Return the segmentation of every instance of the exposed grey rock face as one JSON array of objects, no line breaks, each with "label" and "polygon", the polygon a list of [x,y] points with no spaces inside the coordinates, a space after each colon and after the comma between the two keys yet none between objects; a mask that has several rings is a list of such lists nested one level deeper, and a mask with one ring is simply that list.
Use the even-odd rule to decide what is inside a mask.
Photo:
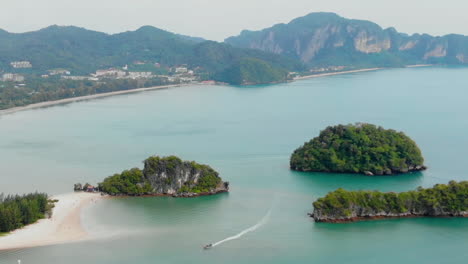
[{"label": "exposed grey rock face", "polygon": [[389,218],[421,217],[423,216],[442,217],[464,217],[468,216],[468,211],[454,212],[448,212],[438,208],[432,211],[417,211],[411,210],[407,212],[401,213],[396,213],[381,211],[370,211],[364,208],[353,206],[350,211],[351,212],[349,216],[344,216],[336,215],[332,213],[326,213],[321,210],[315,209],[311,215],[309,216],[313,217],[316,222],[349,222],[359,220]]},{"label": "exposed grey rock face", "polygon": [[[244,31],[238,36],[227,38],[225,42],[238,47],[258,49],[299,59],[309,66],[342,65],[356,65],[360,64],[367,65],[384,66],[389,65],[394,66],[410,64],[431,63],[468,64],[468,36],[454,35],[449,35],[441,37],[435,37],[425,34],[419,34],[409,35],[397,32],[394,28],[383,29],[373,22],[344,18],[332,13],[312,13],[306,16],[295,19],[287,24],[281,24],[259,31]],[[378,59],[372,54],[382,54]]]},{"label": "exposed grey rock face", "polygon": [[182,161],[175,157],[160,158],[158,157],[151,157],[145,161],[145,166],[143,172],[145,180],[148,181],[153,188],[153,194],[163,194],[176,196],[189,197],[193,196],[214,194],[222,192],[227,192],[229,189],[229,183],[222,181],[217,172],[208,166],[195,163],[196,162]]}]

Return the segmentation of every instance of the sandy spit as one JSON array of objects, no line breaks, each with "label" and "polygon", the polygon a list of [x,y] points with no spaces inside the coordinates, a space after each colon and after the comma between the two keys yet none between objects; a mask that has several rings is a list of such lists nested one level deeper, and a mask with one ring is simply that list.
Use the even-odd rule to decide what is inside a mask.
[{"label": "sandy spit", "polygon": [[346,71],[332,72],[328,73],[316,74],[298,77],[294,78],[294,80],[301,80],[306,79],[323,77],[330,76],[346,74],[363,72],[374,71],[384,69],[382,68],[366,68],[368,69],[363,69]]},{"label": "sandy spit", "polygon": [[0,250],[7,250],[43,246],[82,241],[88,239],[89,237],[81,222],[81,215],[82,209],[102,199],[102,196],[98,193],[92,193],[78,192],[54,196],[51,198],[59,200],[54,206],[52,217],[48,219],[42,219],[35,223],[14,231],[7,235],[0,237]]}]

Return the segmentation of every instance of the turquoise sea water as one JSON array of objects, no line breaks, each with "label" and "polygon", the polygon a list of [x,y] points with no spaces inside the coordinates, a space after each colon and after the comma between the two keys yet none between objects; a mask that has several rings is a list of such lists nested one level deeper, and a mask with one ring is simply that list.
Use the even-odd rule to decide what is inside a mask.
[{"label": "turquoise sea water", "polygon": [[[23,264],[34,263],[302,263],[465,263],[468,256],[468,219],[402,219],[340,224],[314,223],[306,214],[312,210],[311,204],[316,198],[340,187],[348,189],[373,189],[385,191],[403,191],[453,180],[468,180],[468,117],[468,68],[433,68],[396,69],[312,79],[286,84],[246,87],[197,86],[125,95],[16,113],[0,117],[0,192],[19,193],[38,190],[54,194],[70,192],[74,182],[97,182],[107,176],[127,168],[142,166],[142,160],[151,155],[177,155],[185,159],[209,164],[231,183],[231,193],[193,199],[149,198],[113,199],[103,201],[84,211],[83,221],[90,232],[104,236],[98,241],[0,252],[0,263],[14,263],[20,258]],[[420,145],[429,168],[426,172],[395,176],[375,177],[339,174],[304,173],[289,171],[288,164],[290,153],[328,125],[367,122],[403,131]],[[202,250],[203,245],[226,239],[262,221],[263,225],[239,238],[227,242],[207,251]]]}]

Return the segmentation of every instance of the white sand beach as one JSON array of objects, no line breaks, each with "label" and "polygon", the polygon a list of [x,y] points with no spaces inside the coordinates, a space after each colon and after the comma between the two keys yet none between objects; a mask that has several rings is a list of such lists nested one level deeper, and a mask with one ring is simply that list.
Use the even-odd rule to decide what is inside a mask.
[{"label": "white sand beach", "polygon": [[[1,110],[0,111],[0,115],[9,114],[21,111],[46,107],[56,105],[88,100],[118,95],[126,94],[135,93],[154,90],[165,89],[187,86],[194,85],[206,85],[208,84],[196,83],[194,84],[181,84],[171,85],[157,86],[145,88],[141,88],[103,93],[84,96],[70,98],[53,101],[49,101],[27,105],[25,106],[17,107]],[[368,68],[366,69],[362,69],[346,71],[342,71],[308,75],[294,78],[293,82],[294,81],[312,78],[316,78],[330,76],[363,72],[381,70],[385,68]],[[434,66],[430,64],[421,64],[419,65],[406,65],[407,68],[419,67],[423,67]]]},{"label": "white sand beach", "polygon": [[14,113],[20,111],[41,108],[55,105],[64,104],[81,101],[89,100],[106,97],[118,95],[134,93],[155,90],[186,86],[191,84],[177,84],[175,85],[171,85],[157,86],[145,88],[141,88],[126,90],[116,91],[112,92],[95,94],[91,95],[76,97],[68,98],[59,100],[51,101],[47,101],[23,106],[0,110],[0,115]]},{"label": "white sand beach", "polygon": [[103,198],[99,193],[91,193],[78,192],[54,196],[51,198],[58,200],[53,211],[51,219],[42,219],[35,223],[14,231],[7,235],[0,237],[0,251],[4,250],[42,246],[58,244],[81,241],[90,238],[83,227],[81,221],[81,210]]},{"label": "white sand beach", "polygon": [[411,68],[426,67],[430,67],[435,65],[432,64],[417,64],[413,65],[407,65],[406,68]]},{"label": "white sand beach", "polygon": [[368,69],[363,69],[346,71],[342,71],[325,73],[308,75],[294,78],[294,80],[300,80],[312,78],[316,78],[330,76],[355,73],[363,72],[374,71],[384,69],[382,68],[366,68]]}]

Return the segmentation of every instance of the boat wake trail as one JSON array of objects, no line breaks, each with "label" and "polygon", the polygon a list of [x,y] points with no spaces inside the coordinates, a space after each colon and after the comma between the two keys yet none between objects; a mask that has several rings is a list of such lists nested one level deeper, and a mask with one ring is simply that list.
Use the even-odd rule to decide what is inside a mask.
[{"label": "boat wake trail", "polygon": [[220,245],[226,242],[233,240],[238,239],[244,235],[250,232],[252,232],[256,230],[265,224],[269,219],[271,212],[271,207],[270,209],[266,214],[259,222],[252,226],[248,228],[233,236],[229,237],[217,242],[213,243],[211,247],[215,247]]}]

